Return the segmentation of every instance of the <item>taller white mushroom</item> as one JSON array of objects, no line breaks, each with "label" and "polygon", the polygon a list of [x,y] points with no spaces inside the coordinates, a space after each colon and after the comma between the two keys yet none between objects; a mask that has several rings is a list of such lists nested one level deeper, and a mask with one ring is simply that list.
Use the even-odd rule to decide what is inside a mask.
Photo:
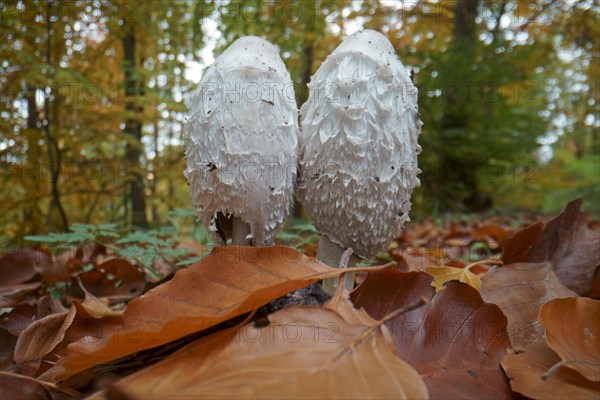
[{"label": "taller white mushroom", "polygon": [[[391,241],[399,235],[410,211],[412,190],[419,185],[417,156],[421,151],[418,140],[422,125],[418,111],[416,88],[388,39],[377,31],[365,30],[349,36],[327,59],[311,79],[309,100],[301,108],[300,163],[300,180],[298,196],[321,235],[318,258],[335,267],[345,248],[351,247],[356,255],[362,258],[369,258],[388,247]],[[332,291],[331,282],[327,282],[326,290]]]},{"label": "taller white mushroom", "polygon": [[208,226],[212,237],[217,243],[224,244],[231,236],[235,244],[247,244],[262,245],[269,244],[282,225],[292,205],[297,163],[298,112],[290,76],[274,45],[261,38],[251,36],[238,39],[208,68],[191,102],[191,115],[185,127],[187,167],[184,174],[188,180],[194,206],[201,221]]}]

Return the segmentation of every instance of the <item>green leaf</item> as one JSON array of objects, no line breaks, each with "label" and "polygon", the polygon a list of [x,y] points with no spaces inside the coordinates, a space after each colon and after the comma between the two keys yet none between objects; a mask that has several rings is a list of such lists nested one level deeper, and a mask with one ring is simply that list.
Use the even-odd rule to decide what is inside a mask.
[{"label": "green leaf", "polygon": [[189,265],[195,263],[203,258],[203,256],[196,256],[185,260],[181,261],[176,264],[176,266],[182,266]]}]

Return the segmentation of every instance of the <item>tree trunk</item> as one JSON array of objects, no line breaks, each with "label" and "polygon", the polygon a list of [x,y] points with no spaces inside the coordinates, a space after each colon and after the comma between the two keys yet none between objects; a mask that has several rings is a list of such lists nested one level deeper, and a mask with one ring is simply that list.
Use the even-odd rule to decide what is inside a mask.
[{"label": "tree trunk", "polygon": [[41,185],[39,168],[43,163],[43,159],[38,142],[42,138],[41,131],[38,125],[39,121],[39,114],[36,103],[36,89],[26,84],[25,89],[25,96],[27,108],[27,141],[28,145],[27,152],[27,166],[32,169],[32,174],[37,178],[32,180],[27,180],[27,190],[36,195],[30,202],[26,202],[24,205],[22,225],[24,233],[28,235],[39,234],[40,223],[43,219],[44,214],[37,199],[44,197],[42,192],[46,189]]},{"label": "tree trunk", "polygon": [[159,156],[159,145],[158,147],[159,135],[158,118],[153,121],[153,132],[154,138],[153,142],[154,148],[154,158],[152,164],[152,170],[153,178],[150,184],[151,201],[151,205],[152,223],[155,227],[160,225],[159,215],[158,210],[156,206],[156,202],[152,200],[157,199],[157,187],[159,164],[160,163]]},{"label": "tree trunk", "polygon": [[[65,210],[62,204],[59,187],[62,165],[62,152],[55,138],[52,133],[52,125],[55,121],[54,120],[58,114],[54,112],[54,118],[50,118],[50,114],[49,93],[44,93],[44,112],[45,124],[43,129],[46,141],[49,167],[50,171],[51,197],[47,217],[47,223],[51,230],[55,230],[60,229],[66,232],[69,226]],[[46,3],[46,62],[50,67],[50,74],[54,73],[52,54],[52,37],[53,33],[52,22],[49,3]],[[55,101],[58,103],[60,94],[55,92]],[[57,107],[55,103],[55,112]]]},{"label": "tree trunk", "polygon": [[483,160],[479,159],[476,154],[464,154],[460,149],[464,148],[470,136],[471,124],[469,112],[469,102],[473,102],[470,85],[472,78],[472,65],[476,62],[475,58],[474,47],[478,40],[476,25],[476,18],[482,0],[459,0],[455,3],[454,12],[454,40],[449,54],[447,74],[446,80],[444,112],[441,121],[441,143],[446,147],[440,150],[440,170],[442,174],[440,178],[449,184],[442,185],[444,192],[437,195],[440,200],[443,209],[457,211],[461,205],[472,211],[480,210],[491,205],[488,200],[480,191],[477,178],[477,173]]},{"label": "tree trunk", "polygon": [[[126,159],[131,169],[130,187],[129,200],[131,204],[131,220],[132,226],[141,229],[148,229],[148,224],[146,213],[146,203],[144,189],[144,182],[141,170],[140,159],[142,152],[142,142],[141,144],[142,130],[141,117],[142,107],[139,103],[141,100],[141,81],[136,73],[136,45],[135,28],[130,25],[125,27],[125,35],[123,40],[124,50],[125,87],[126,99],[126,104],[125,108],[128,114],[124,131],[127,136],[126,155]],[[123,23],[127,25],[127,21]]]}]

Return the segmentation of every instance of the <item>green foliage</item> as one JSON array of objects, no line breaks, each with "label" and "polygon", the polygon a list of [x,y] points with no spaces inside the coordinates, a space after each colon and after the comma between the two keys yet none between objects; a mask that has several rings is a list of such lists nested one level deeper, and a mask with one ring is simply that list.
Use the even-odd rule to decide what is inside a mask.
[{"label": "green foliage", "polygon": [[[169,221],[182,236],[191,236],[191,239],[198,243],[212,245],[207,229],[199,221],[194,210],[179,207],[169,211],[168,216]],[[190,232],[188,227],[192,227]]]},{"label": "green foliage", "polygon": [[[582,210],[594,214],[595,218],[600,218],[600,188],[598,181],[600,162],[600,155],[596,154],[582,158],[578,158],[571,152],[564,150],[557,150],[549,163],[540,167],[535,167],[526,172],[521,171],[520,178],[517,178],[517,184],[514,183],[515,175],[504,177],[498,184],[499,189],[497,196],[498,205],[504,208],[514,210],[525,210],[550,214],[559,212],[564,208],[564,204],[573,199],[580,197],[585,199]],[[514,182],[505,182],[509,180]]]},{"label": "green foliage", "polygon": [[[133,259],[146,269],[149,274],[156,277],[157,273],[153,269],[154,262],[161,259],[168,260],[175,260],[177,266],[190,264],[202,257],[187,257],[191,249],[183,248],[176,248],[178,241],[175,227],[169,226],[146,231],[134,231],[123,235],[118,232],[116,224],[102,224],[97,226],[89,224],[73,224],[67,233],[51,233],[47,235],[28,236],[24,239],[45,244],[50,244],[55,248],[71,248],[75,245],[82,245],[93,242],[105,247],[121,257]],[[179,215],[185,215],[184,210],[180,210]]]},{"label": "green foliage", "polygon": [[106,238],[117,238],[120,236],[116,229],[116,224],[102,224],[97,226],[89,224],[74,223],[70,228],[70,232],[64,233],[51,233],[47,235],[27,236],[24,238],[27,240],[44,243],[50,243],[70,245],[71,244],[82,244],[88,242],[99,242]]},{"label": "green foliage", "polygon": [[288,243],[296,248],[301,248],[307,244],[317,242],[319,238],[317,230],[309,221],[304,219],[294,218],[289,221],[284,228],[284,229],[277,234],[276,239]]}]

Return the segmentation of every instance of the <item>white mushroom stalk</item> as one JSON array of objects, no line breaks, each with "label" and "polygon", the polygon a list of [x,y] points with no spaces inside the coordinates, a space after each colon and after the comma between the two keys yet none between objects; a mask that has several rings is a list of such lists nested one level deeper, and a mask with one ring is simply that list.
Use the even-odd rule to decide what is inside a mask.
[{"label": "white mushroom stalk", "polygon": [[[300,167],[299,200],[304,203],[307,212],[321,235],[318,258],[336,268],[344,249],[350,247],[359,258],[369,258],[388,247],[391,241],[401,233],[404,222],[409,220],[412,190],[419,185],[417,157],[421,150],[418,140],[422,125],[418,111],[417,90],[386,36],[372,30],[364,30],[349,37],[330,55],[311,79],[309,100],[301,108]],[[325,290],[331,293],[335,290],[334,282],[328,280],[324,285]],[[349,277],[345,286],[353,286],[353,277]]]},{"label": "white mushroom stalk", "polygon": [[275,47],[264,39],[250,36],[237,39],[207,70],[191,101],[191,115],[185,127],[187,168],[184,173],[189,182],[193,204],[201,221],[208,226],[212,238],[216,243],[225,244],[229,238],[237,245],[253,244],[257,246],[270,244],[292,207],[297,161],[298,112],[290,76]]}]

